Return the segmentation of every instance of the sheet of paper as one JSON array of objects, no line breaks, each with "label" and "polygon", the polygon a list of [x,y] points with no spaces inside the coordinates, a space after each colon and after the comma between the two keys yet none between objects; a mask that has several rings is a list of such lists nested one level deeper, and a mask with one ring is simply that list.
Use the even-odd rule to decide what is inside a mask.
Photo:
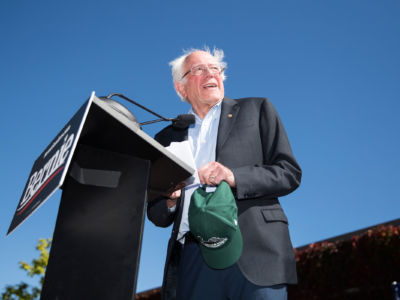
[{"label": "sheet of paper", "polygon": [[[165,149],[167,149],[187,164],[196,170],[196,166],[190,146],[188,140],[180,142],[173,142]],[[201,186],[200,180],[199,180],[197,171],[193,175],[184,182],[186,183],[185,192],[187,195],[191,195],[194,191],[196,189]],[[212,192],[216,190],[216,187],[212,186],[206,186],[206,192]]]},{"label": "sheet of paper", "polygon": [[[187,141],[177,142],[172,142],[166,149],[172,153],[184,162],[190,166],[194,169],[197,170],[195,162],[193,156],[190,146],[189,142],[186,140]],[[199,182],[197,174],[197,171],[193,174],[193,175],[184,182],[188,185],[187,186],[192,184],[196,182]]]},{"label": "sheet of paper", "polygon": [[173,142],[167,147],[165,148],[167,149],[184,162],[193,168],[196,169],[196,167],[192,152],[188,141],[186,140],[187,141],[177,142]]}]

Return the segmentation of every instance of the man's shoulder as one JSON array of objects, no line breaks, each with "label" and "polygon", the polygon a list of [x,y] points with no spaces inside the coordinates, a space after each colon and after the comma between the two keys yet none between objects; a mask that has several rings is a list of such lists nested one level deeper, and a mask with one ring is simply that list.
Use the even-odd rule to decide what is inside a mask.
[{"label": "man's shoulder", "polygon": [[164,146],[164,147],[169,146],[170,143],[174,141],[175,142],[180,142],[185,140],[187,135],[187,129],[182,129],[176,128],[171,125],[168,126],[164,128],[155,135],[154,139]]},{"label": "man's shoulder", "polygon": [[233,106],[237,105],[240,107],[245,109],[248,108],[261,109],[259,108],[264,107],[267,109],[272,108],[273,106],[269,99],[264,97],[249,97],[232,99],[227,97],[224,100],[228,106]]},{"label": "man's shoulder", "polygon": [[264,97],[250,97],[238,98],[232,99],[227,97],[226,96],[225,101],[240,105],[261,105],[264,103],[270,103],[269,99]]},{"label": "man's shoulder", "polygon": [[234,99],[226,98],[227,102],[226,109],[234,108],[237,105],[242,113],[256,115],[261,114],[267,116],[267,118],[271,119],[279,115],[278,114],[275,108],[268,98],[258,97],[248,97],[244,98],[240,98]]}]

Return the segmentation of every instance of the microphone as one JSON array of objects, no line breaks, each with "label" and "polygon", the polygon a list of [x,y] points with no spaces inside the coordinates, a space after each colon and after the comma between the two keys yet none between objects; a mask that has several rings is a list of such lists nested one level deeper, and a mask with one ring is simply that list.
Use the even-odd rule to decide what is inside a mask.
[{"label": "microphone", "polygon": [[185,129],[189,127],[190,125],[195,123],[195,116],[192,114],[182,114],[171,120],[172,122],[172,126],[176,128],[183,129]]},{"label": "microphone", "polygon": [[190,114],[183,114],[179,115],[175,118],[166,118],[160,115],[138,103],[127,97],[121,94],[117,93],[113,93],[105,97],[98,97],[110,103],[111,100],[114,109],[116,109],[128,117],[128,111],[130,120],[134,119],[137,122],[135,117],[121,104],[111,99],[114,95],[115,96],[119,97],[133,104],[154,115],[158,117],[159,119],[139,123],[140,126],[154,123],[164,121],[168,121],[172,122],[172,127],[180,129],[185,129],[191,125],[195,123],[195,119],[194,115]]}]

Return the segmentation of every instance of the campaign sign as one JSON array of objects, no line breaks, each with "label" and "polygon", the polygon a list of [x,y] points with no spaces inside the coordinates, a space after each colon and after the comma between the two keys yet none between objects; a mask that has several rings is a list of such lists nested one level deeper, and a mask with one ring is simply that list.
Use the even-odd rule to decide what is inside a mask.
[{"label": "campaign sign", "polygon": [[7,236],[31,215],[41,205],[63,184],[70,162],[89,109],[95,94],[93,92],[91,98],[87,101],[84,104],[64,127],[48,146],[36,160],[33,166],[27,182],[8,231]]}]

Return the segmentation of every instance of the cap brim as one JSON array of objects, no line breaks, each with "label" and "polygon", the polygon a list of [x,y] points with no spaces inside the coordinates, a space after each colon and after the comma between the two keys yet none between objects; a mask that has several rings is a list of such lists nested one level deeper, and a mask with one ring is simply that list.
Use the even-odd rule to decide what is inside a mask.
[{"label": "cap brim", "polygon": [[232,236],[231,241],[225,246],[221,248],[215,249],[211,249],[204,246],[199,243],[200,248],[203,258],[208,266],[215,269],[224,269],[229,267],[236,263],[240,257],[242,252],[243,244],[242,237],[239,227]]}]

